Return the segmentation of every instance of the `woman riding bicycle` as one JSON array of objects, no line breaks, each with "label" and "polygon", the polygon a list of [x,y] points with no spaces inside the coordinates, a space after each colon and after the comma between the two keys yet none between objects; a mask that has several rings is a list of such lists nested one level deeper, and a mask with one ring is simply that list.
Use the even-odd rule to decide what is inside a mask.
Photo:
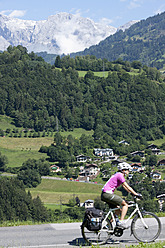
[{"label": "woman riding bicycle", "polygon": [[[107,182],[102,189],[101,200],[107,203],[108,203],[109,207],[111,208],[115,208],[119,206],[122,206],[121,212],[121,216],[120,220],[118,220],[116,224],[120,227],[123,228],[129,228],[125,225],[124,221],[124,218],[127,212],[128,208],[128,206],[125,200],[124,200],[119,196],[115,194],[114,193],[115,189],[122,185],[125,190],[130,193],[131,193],[136,196],[141,195],[137,193],[127,184],[127,183],[125,180],[125,176],[127,176],[132,169],[130,165],[128,163],[124,162],[118,164],[118,172],[111,176],[111,177]],[[120,210],[118,211],[116,211],[116,215],[118,215],[120,214]]]}]

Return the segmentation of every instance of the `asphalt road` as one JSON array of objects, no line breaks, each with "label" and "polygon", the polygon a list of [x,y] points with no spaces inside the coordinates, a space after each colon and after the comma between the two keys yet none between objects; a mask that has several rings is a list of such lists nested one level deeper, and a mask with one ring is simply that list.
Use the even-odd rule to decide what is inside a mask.
[{"label": "asphalt road", "polygon": [[[74,248],[85,245],[84,241],[81,235],[80,227],[81,223],[63,223],[61,224],[47,224],[27,226],[9,227],[0,227],[0,247],[17,248],[15,247],[28,248],[48,248],[46,247],[53,248],[62,248],[60,247],[69,248]],[[115,246],[120,247],[125,247],[126,245],[137,244],[139,243],[132,237],[134,236],[130,236],[130,230],[126,230],[122,237],[118,238],[114,236],[112,237],[116,240],[120,240],[120,244],[116,245],[109,242],[106,246],[111,243],[111,247]],[[165,241],[165,216],[164,218],[160,218],[162,223],[162,231],[158,239],[158,240]]]}]

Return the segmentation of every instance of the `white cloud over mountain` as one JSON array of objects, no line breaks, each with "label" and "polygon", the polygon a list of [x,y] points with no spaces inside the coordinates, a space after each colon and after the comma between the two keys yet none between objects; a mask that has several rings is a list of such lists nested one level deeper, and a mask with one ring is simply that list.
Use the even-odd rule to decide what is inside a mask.
[{"label": "white cloud over mountain", "polygon": [[38,52],[45,51],[49,53],[60,54],[68,54],[74,52],[81,51],[91,46],[99,43],[99,42],[117,31],[117,28],[110,26],[111,20],[107,19],[102,20],[100,23],[96,23],[92,20],[88,18],[84,18],[80,16],[80,12],[74,15],[66,13],[59,13],[53,16],[49,16],[47,20],[37,21],[24,20],[13,18],[15,16],[20,16],[24,14],[24,11],[18,11],[14,10],[16,11],[11,12],[9,16],[0,15],[0,50],[4,50],[10,45],[16,46],[19,45],[25,46],[29,52],[31,51]]},{"label": "white cloud over mountain", "polygon": [[11,11],[11,13],[9,15],[9,17],[13,17],[11,18],[18,17],[22,17],[26,14],[26,10],[15,10]]}]

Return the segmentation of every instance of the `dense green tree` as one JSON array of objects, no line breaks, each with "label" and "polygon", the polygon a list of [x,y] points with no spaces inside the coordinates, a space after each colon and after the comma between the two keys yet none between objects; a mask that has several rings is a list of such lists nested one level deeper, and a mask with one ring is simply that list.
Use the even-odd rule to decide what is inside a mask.
[{"label": "dense green tree", "polygon": [[49,220],[49,215],[47,210],[46,207],[45,208],[39,197],[37,195],[37,197],[33,199],[33,204],[32,215],[32,219],[33,217],[34,221],[38,221],[45,222]]},{"label": "dense green tree", "polygon": [[44,159],[40,158],[42,159],[37,160],[33,159],[29,159],[23,163],[21,167],[20,166],[19,171],[17,175],[18,179],[23,181],[24,185],[27,187],[35,187],[39,184],[41,183],[41,176],[44,176],[49,175],[50,171],[50,166],[48,162]]},{"label": "dense green tree", "polygon": [[150,155],[146,156],[146,158],[144,164],[147,165],[152,166],[150,167],[155,166],[157,165],[157,159],[158,159],[156,155]]},{"label": "dense green tree", "polygon": [[[13,222],[17,220],[24,221],[28,220],[39,221],[49,221],[49,214],[47,210],[43,205],[43,204],[39,198],[39,197],[36,199],[32,199],[30,192],[26,193],[24,186],[22,182],[16,178],[1,178],[0,181],[0,202],[1,206],[0,215],[0,222],[8,220],[12,222],[13,220]],[[41,214],[36,214],[39,213]]]},{"label": "dense green tree", "polygon": [[4,155],[1,154],[1,151],[0,154],[0,171],[5,171],[7,163],[8,163],[8,158]]},{"label": "dense green tree", "polygon": [[[42,130],[45,136],[47,131],[53,131],[72,130],[75,128],[83,128],[87,130],[94,129],[94,139],[99,145],[104,146],[108,145],[103,138],[107,134],[106,141],[110,138],[116,141],[123,139],[135,140],[142,143],[162,137],[163,133],[165,106],[164,101],[165,97],[165,88],[162,77],[156,69],[143,66],[140,73],[136,71],[134,75],[129,74],[126,68],[131,66],[131,63],[124,61],[123,58],[117,60],[112,63],[105,59],[98,59],[94,56],[77,57],[74,59],[69,56],[65,56],[62,58],[57,58],[63,65],[63,70],[56,69],[42,60],[33,53],[28,54],[25,48],[20,46],[16,47],[11,47],[6,51],[0,54],[0,88],[1,92],[0,99],[0,112],[13,118],[14,123],[19,127],[30,128],[34,130],[33,134],[29,132],[28,137],[36,138]],[[92,70],[101,70],[103,62],[106,68],[112,68],[107,77],[97,77]],[[117,146],[115,148],[121,155],[125,153],[131,152],[131,149]],[[77,71],[73,69],[78,67],[87,71],[85,77],[79,77]],[[140,66],[140,62],[134,60],[134,67]],[[57,132],[56,141],[60,143],[60,137]],[[20,133],[14,133],[13,137],[21,137]],[[119,31],[119,37],[126,37],[123,33]],[[131,70],[137,70],[132,67]]]},{"label": "dense green tree", "polygon": [[85,210],[84,208],[78,207],[71,207],[73,208],[68,208],[64,210],[64,214],[67,214],[71,219],[75,219],[82,220],[84,216]]},{"label": "dense green tree", "polygon": [[30,169],[25,169],[27,170],[22,170],[18,172],[17,178],[22,181],[23,181],[24,185],[29,188],[34,187],[35,187],[39,184],[41,183],[41,176],[37,170],[33,169],[34,170]]}]

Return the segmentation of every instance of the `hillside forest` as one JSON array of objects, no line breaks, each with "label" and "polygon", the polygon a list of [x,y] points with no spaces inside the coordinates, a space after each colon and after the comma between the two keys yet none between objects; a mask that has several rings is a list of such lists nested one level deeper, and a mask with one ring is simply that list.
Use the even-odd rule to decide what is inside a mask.
[{"label": "hillside forest", "polygon": [[144,65],[155,67],[158,69],[163,68],[165,63],[165,56],[164,58],[165,50],[165,46],[164,48],[165,40],[164,30],[165,24],[165,12],[148,18],[146,20],[142,20],[136,23],[129,28],[124,31],[120,30],[113,35],[108,37],[97,45],[94,45],[89,48],[84,50],[84,51],[73,54],[71,54],[72,57],[90,55],[94,55],[98,58],[104,59],[105,58],[111,61],[121,58],[125,61],[129,61],[132,62],[136,60],[140,61]]},{"label": "hillside forest", "polygon": [[[38,137],[41,132],[56,132],[54,139],[54,143],[48,147],[41,146],[40,152],[45,153],[49,156],[49,162],[59,162],[60,165],[65,168],[65,173],[69,175],[75,165],[75,156],[83,153],[87,155],[91,155],[92,149],[96,147],[104,148],[109,147],[120,155],[124,155],[147,146],[147,141],[152,141],[156,139],[162,138],[165,133],[165,80],[162,74],[155,68],[149,67],[138,61],[128,62],[121,59],[111,62],[107,60],[98,59],[94,56],[78,56],[74,59],[69,56],[61,58],[57,56],[55,62],[52,66],[36,55],[32,52],[28,53],[26,48],[21,46],[14,47],[10,46],[7,50],[0,54],[0,114],[11,117],[15,126],[24,130],[33,130]],[[59,215],[60,211],[53,212],[45,208],[38,197],[32,200],[30,193],[25,193],[25,188],[36,187],[41,181],[41,176],[45,175],[49,175],[49,165],[48,161],[42,160],[37,161],[32,159],[27,161],[19,168],[10,169],[6,167],[7,162],[4,155],[0,153],[0,161],[1,171],[13,172],[17,174],[17,179],[0,179],[1,191],[1,199],[3,207],[6,200],[6,188],[8,188],[7,201],[8,202],[7,209],[1,207],[0,217],[2,221],[10,219],[31,220],[36,221],[54,221]],[[152,182],[150,178],[145,179],[145,181],[138,177],[134,177],[132,183],[137,190],[141,190],[146,187],[144,204],[148,201],[147,209],[149,205],[155,212],[158,208],[157,203],[151,204],[152,200],[157,194],[162,193],[164,184],[156,183],[154,190],[152,187]],[[64,138],[58,133],[69,130],[73,130],[76,128],[82,128],[86,130],[93,130],[93,136],[88,136],[82,135],[80,139],[74,138],[70,135]],[[66,210],[63,214],[72,219],[81,219],[85,210],[79,208]],[[23,208],[27,214],[23,216],[22,212],[22,208],[18,209],[14,205],[17,200],[17,196],[19,201],[23,197],[26,204],[23,204]],[[127,140],[131,146],[125,147],[119,146],[119,141],[124,139]],[[95,71],[101,72],[102,68],[109,73],[104,77],[104,71],[98,76],[95,75]],[[150,161],[148,156],[147,166],[149,174],[150,168]],[[79,76],[81,71],[86,71],[85,76]],[[4,137],[4,130],[0,130],[0,135]],[[18,192],[13,190],[18,184]],[[9,130],[5,131],[14,138]],[[98,200],[98,206],[102,206]],[[135,183],[139,181],[139,186]]]},{"label": "hillside forest", "polygon": [[[75,128],[83,128],[87,130],[93,129],[95,139],[99,139],[105,134],[115,140],[119,140],[128,138],[132,140],[137,139],[153,140],[162,136],[165,132],[164,120],[165,110],[165,88],[164,79],[157,69],[141,65],[141,63],[137,62],[130,63],[119,60],[113,63],[104,63],[108,68],[109,72],[107,77],[101,77],[95,76],[92,70],[101,70],[97,68],[101,62],[94,57],[87,56],[82,58],[79,57],[74,60],[68,57],[61,59],[58,56],[53,66],[52,66],[43,61],[41,57],[36,56],[33,52],[28,54],[26,48],[20,46],[14,47],[10,46],[7,51],[0,54],[0,113],[14,118],[14,123],[17,127],[30,128],[35,130],[36,132],[46,130],[72,130]],[[76,69],[83,70],[88,70],[84,77],[79,77],[79,73]],[[59,69],[59,63],[62,63],[62,69]]]}]

